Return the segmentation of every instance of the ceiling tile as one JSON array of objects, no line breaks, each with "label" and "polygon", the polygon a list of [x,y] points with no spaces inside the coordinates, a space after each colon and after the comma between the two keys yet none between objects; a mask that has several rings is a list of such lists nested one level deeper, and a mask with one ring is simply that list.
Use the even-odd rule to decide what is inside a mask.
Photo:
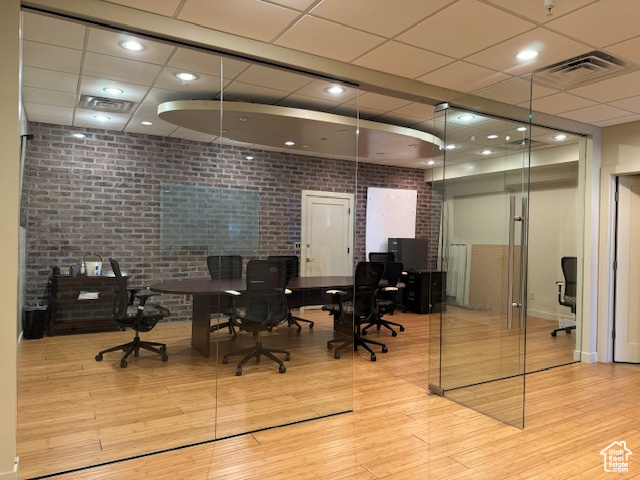
[{"label": "ceiling tile", "polygon": [[[95,28],[91,28],[89,32],[89,38],[87,46],[87,51],[111,56],[160,65],[164,65],[176,47],[163,43],[154,41],[149,39],[120,32],[116,32]],[[132,51],[122,48],[121,43],[134,39],[144,46],[144,50],[138,51]]]},{"label": "ceiling tile", "polygon": [[605,127],[617,125],[625,123],[636,122],[640,121],[640,115],[635,114],[633,115],[606,120],[595,122],[594,125],[601,127]]},{"label": "ceiling tile", "polygon": [[339,24],[309,16],[305,16],[273,43],[281,46],[322,56],[346,62],[351,61],[384,42],[384,38],[348,28]]},{"label": "ceiling tile", "polygon": [[272,3],[277,4],[282,6],[300,11],[304,11],[308,9],[312,5],[317,2],[314,0],[270,0]]},{"label": "ceiling tile", "polygon": [[353,64],[409,78],[414,78],[427,73],[454,61],[453,59],[408,45],[391,41],[383,44],[352,62]]},{"label": "ceiling tile", "polygon": [[550,22],[546,26],[562,34],[601,48],[638,36],[638,18],[640,18],[640,2],[633,0],[601,0],[597,2]]},{"label": "ceiling tile", "polygon": [[361,30],[390,38],[412,26],[418,21],[425,18],[449,4],[452,0],[404,0],[400,2],[390,2],[386,0],[324,0],[311,11],[312,15]]},{"label": "ceiling tile", "polygon": [[[83,94],[107,98],[111,98],[115,100],[122,100],[134,102],[140,102],[145,97],[149,90],[149,87],[129,84],[122,82],[118,82],[87,76],[83,76],[81,80],[80,93]],[[108,87],[113,87],[123,89],[124,93],[119,95],[109,94],[103,90]]]},{"label": "ceiling tile", "polygon": [[406,100],[368,92],[359,96],[358,101],[359,108],[367,108],[374,109],[379,111],[386,112],[400,108],[408,105],[412,102]]},{"label": "ceiling tile", "polygon": [[[537,28],[466,58],[465,60],[469,62],[516,76],[532,72],[540,68],[554,64],[563,60],[572,58],[578,55],[592,51],[591,47],[571,40],[542,28]],[[537,58],[529,61],[521,61],[515,58],[515,53],[526,49],[532,49],[540,52]]]},{"label": "ceiling tile", "polygon": [[461,61],[457,61],[428,74],[417,78],[422,82],[433,85],[469,93],[509,79],[508,75],[501,73],[482,67]]},{"label": "ceiling tile", "polygon": [[[210,53],[195,50],[187,48],[178,48],[173,56],[168,63],[168,66],[182,71],[199,74],[205,74],[214,77],[220,77],[222,59],[220,56]],[[245,65],[245,62],[239,62],[235,60],[225,60],[225,69],[230,69],[233,61]],[[228,79],[230,75],[225,75]]]},{"label": "ceiling tile", "polygon": [[629,112],[607,105],[597,105],[563,113],[560,116],[586,123],[592,123],[621,117],[628,116]]},{"label": "ceiling tile", "polygon": [[286,91],[246,84],[241,82],[234,81],[228,86],[224,88],[223,95],[225,100],[230,101],[237,101],[263,103],[277,103],[289,95]]},{"label": "ceiling tile", "polygon": [[314,110],[326,112],[337,107],[341,103],[325,99],[320,99],[316,97],[312,97],[296,94],[292,94],[278,102],[278,105],[287,106],[298,108]]},{"label": "ceiling tile", "polygon": [[547,11],[542,1],[502,0],[487,0],[487,2],[502,8],[522,17],[524,17],[535,22],[543,24],[561,17],[588,4],[592,3],[597,0],[563,0],[554,2],[554,6],[552,11],[552,15],[547,15]]},{"label": "ceiling tile", "polygon": [[[550,114],[555,114],[587,107],[595,105],[596,102],[580,97],[565,93],[558,93],[533,100],[532,105],[533,110]],[[528,108],[528,101],[523,107]]]},{"label": "ceiling tile", "polygon": [[[168,136],[175,131],[178,127],[168,122],[162,120],[156,116],[151,118],[148,118],[136,115],[129,122],[123,131],[135,133],[164,136]],[[143,125],[141,121],[151,121],[153,125]]]},{"label": "ceiling tile", "polygon": [[622,58],[640,65],[640,35],[639,37],[610,46],[606,48],[606,51],[611,54]]},{"label": "ceiling tile", "polygon": [[299,16],[298,12],[276,5],[270,4],[257,0],[212,1],[208,0],[187,0],[177,18],[213,29],[268,42],[273,40]]},{"label": "ceiling tile", "polygon": [[534,28],[534,24],[509,14],[503,11],[475,0],[460,0],[429,18],[410,30],[400,35],[396,39],[422,48],[436,50],[440,53],[459,59]]},{"label": "ceiling tile", "polygon": [[78,83],[79,75],[68,73],[25,66],[22,72],[22,85],[26,87],[31,87],[64,92],[75,93],[78,87]]},{"label": "ceiling tile", "polygon": [[538,85],[534,83],[532,90],[529,81],[521,78],[514,78],[500,84],[475,92],[479,96],[490,99],[513,105],[517,105],[528,101],[530,97],[534,99],[551,95],[558,92],[553,89]]},{"label": "ceiling tile", "polygon": [[640,96],[634,96],[636,97],[624,98],[626,99],[610,102],[609,101],[609,105],[628,111],[640,114]]},{"label": "ceiling tile", "polygon": [[159,88],[152,88],[144,99],[142,104],[149,105],[158,105],[165,102],[184,100],[195,100],[193,99],[207,100],[211,99],[211,93],[209,92],[197,94],[190,91],[185,91],[167,90]]},{"label": "ceiling tile", "polygon": [[27,41],[23,41],[23,65],[30,66],[51,70],[70,73],[79,73],[82,56],[82,51],[68,48]]},{"label": "ceiling tile", "polygon": [[126,82],[134,78],[135,84],[142,85],[151,86],[162,68],[158,65],[104,55],[88,52],[85,56],[82,72],[85,75]]},{"label": "ceiling tile", "polygon": [[418,103],[411,103],[402,107],[395,109],[392,113],[396,114],[400,114],[409,117],[423,121],[429,118],[433,118],[434,114],[434,106],[426,104]]},{"label": "ceiling tile", "polygon": [[46,44],[50,44],[63,47],[79,49],[83,46],[86,27],[80,24],[55,18],[28,12],[24,12],[23,17],[23,40],[32,41]]},{"label": "ceiling tile", "polygon": [[260,65],[252,65],[235,78],[236,80],[245,83],[294,93],[298,90],[310,84],[314,80],[312,77]]},{"label": "ceiling tile", "polygon": [[631,73],[604,80],[598,83],[570,90],[567,92],[603,103],[606,103],[628,97],[636,96],[638,93],[638,86],[640,83],[640,71]]},{"label": "ceiling tile", "polygon": [[58,117],[58,116],[54,117],[42,115],[31,114],[27,113],[28,121],[31,122],[36,122],[57,125],[72,126],[72,115],[64,116],[64,112],[60,112],[62,116]]},{"label": "ceiling tile", "polygon": [[23,87],[22,90],[23,100],[25,103],[51,105],[74,108],[76,101],[76,97],[75,93],[71,93],[58,91],[28,87]]},{"label": "ceiling tile", "polygon": [[38,103],[32,103],[24,102],[24,106],[28,116],[33,115],[66,118],[70,118],[73,113],[73,108],[67,107],[62,107],[54,105],[46,105]]},{"label": "ceiling tile", "polygon": [[177,8],[180,4],[182,0],[107,0],[110,2],[133,7],[134,5],[136,9],[142,10],[166,16],[173,16]]},{"label": "ceiling tile", "polygon": [[[354,87],[327,80],[320,80],[318,79],[297,91],[296,93],[302,95],[326,100],[332,102],[344,103],[347,102],[354,102],[361,93],[357,87]],[[327,88],[334,85],[339,85],[343,87],[345,91],[339,94],[333,94],[326,92]]]}]

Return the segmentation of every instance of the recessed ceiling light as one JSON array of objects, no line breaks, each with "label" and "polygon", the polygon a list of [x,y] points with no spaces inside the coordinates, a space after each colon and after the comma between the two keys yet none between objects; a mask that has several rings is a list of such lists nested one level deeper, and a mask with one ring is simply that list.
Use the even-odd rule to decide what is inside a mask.
[{"label": "recessed ceiling light", "polygon": [[105,115],[95,115],[94,118],[95,119],[101,122],[106,122],[110,120],[111,118]]},{"label": "recessed ceiling light", "polygon": [[124,92],[124,90],[114,87],[108,87],[103,89],[104,92],[115,95],[123,94]]},{"label": "recessed ceiling light", "polygon": [[151,121],[141,121],[141,123],[142,125],[149,126],[153,124]]},{"label": "recessed ceiling light", "polygon": [[85,138],[86,136],[85,134],[79,133],[74,133],[73,135],[72,133],[72,137],[80,139],[81,138]]},{"label": "recessed ceiling light", "polygon": [[413,148],[417,148],[418,146],[418,144],[409,144],[408,147]]},{"label": "recessed ceiling light", "polygon": [[483,150],[481,153],[484,155],[488,155],[492,153],[492,151],[487,149],[488,150]]},{"label": "recessed ceiling light", "polygon": [[446,146],[447,151],[448,150],[451,150],[457,148],[457,145],[453,144],[450,144]]},{"label": "recessed ceiling light", "polygon": [[195,74],[190,73],[186,72],[181,72],[176,74],[176,77],[184,81],[192,81],[198,78]]},{"label": "recessed ceiling light", "polygon": [[567,137],[567,135],[563,134],[559,134],[555,136],[554,135],[554,139],[558,141],[561,141],[566,139]]},{"label": "recessed ceiling light", "polygon": [[539,52],[535,50],[525,50],[518,52],[515,56],[517,59],[522,60],[530,60],[536,58],[539,54]]},{"label": "recessed ceiling light", "polygon": [[294,146],[295,144],[295,142],[291,141],[287,141],[286,140],[285,145],[290,146]]},{"label": "recessed ceiling light", "polygon": [[242,122],[244,122],[248,121],[248,117],[246,117],[240,116],[242,117],[238,117],[238,120]]},{"label": "recessed ceiling light", "polygon": [[336,85],[332,86],[331,86],[325,89],[326,92],[332,94],[339,94],[344,93],[345,89],[343,87]]},{"label": "recessed ceiling light", "polygon": [[434,160],[430,160],[426,163],[429,165],[434,165],[435,163],[435,161]]},{"label": "recessed ceiling light", "polygon": [[252,160],[255,158],[252,156],[246,156],[245,158],[248,160]]},{"label": "recessed ceiling light", "polygon": [[144,45],[143,45],[137,41],[133,40],[129,40],[121,43],[121,47],[127,50],[134,51],[141,51],[145,49]]},{"label": "recessed ceiling light", "polygon": [[487,138],[490,139],[494,139],[498,138],[498,135],[496,134],[490,134],[492,135],[488,135]]},{"label": "recessed ceiling light", "polygon": [[527,131],[527,127],[523,126],[520,127],[519,128],[518,126],[517,131],[524,132],[522,131]]},{"label": "recessed ceiling light", "polygon": [[302,147],[305,148],[310,148],[310,145],[308,144],[303,144]]},{"label": "recessed ceiling light", "polygon": [[338,130],[337,129],[337,133],[344,134],[348,133],[348,130],[342,129]]},{"label": "recessed ceiling light", "polygon": [[383,156],[387,153],[383,152],[377,152],[376,155],[381,156]]},{"label": "recessed ceiling light", "polygon": [[458,117],[458,119],[462,121],[469,121],[475,118],[475,116],[470,114],[465,114]]}]

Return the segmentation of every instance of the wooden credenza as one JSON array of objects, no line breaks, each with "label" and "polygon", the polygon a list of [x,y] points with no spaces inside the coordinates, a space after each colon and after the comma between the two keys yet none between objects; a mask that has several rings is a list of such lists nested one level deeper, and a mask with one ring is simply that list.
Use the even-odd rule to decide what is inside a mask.
[{"label": "wooden credenza", "polygon": [[[116,277],[62,276],[51,276],[49,280],[49,310],[48,335],[52,336],[59,332],[82,331],[89,331],[107,328],[117,328],[111,320],[112,316],[114,293],[117,287]],[[80,292],[89,292],[96,293],[98,298],[94,299],[79,299]]]}]

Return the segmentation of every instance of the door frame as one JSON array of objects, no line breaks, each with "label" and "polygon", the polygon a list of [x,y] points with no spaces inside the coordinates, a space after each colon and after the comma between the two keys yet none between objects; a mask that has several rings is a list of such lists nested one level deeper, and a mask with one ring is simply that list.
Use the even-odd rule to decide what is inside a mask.
[{"label": "door frame", "polygon": [[300,260],[301,265],[300,272],[300,276],[306,276],[306,270],[305,251],[307,242],[306,239],[306,222],[309,214],[307,211],[307,200],[311,197],[316,197],[338,199],[347,199],[349,203],[348,224],[348,237],[347,241],[350,246],[348,256],[348,262],[352,266],[354,255],[354,237],[355,195],[352,193],[346,193],[310,190],[301,190],[301,222],[300,227],[301,231]]}]

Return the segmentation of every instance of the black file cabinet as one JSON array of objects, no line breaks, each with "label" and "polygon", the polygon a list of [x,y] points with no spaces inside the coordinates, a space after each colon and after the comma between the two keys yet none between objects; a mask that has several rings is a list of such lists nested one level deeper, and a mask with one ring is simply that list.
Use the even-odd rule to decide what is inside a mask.
[{"label": "black file cabinet", "polygon": [[445,311],[447,306],[443,300],[443,290],[446,280],[446,272],[438,271],[427,271],[415,270],[407,272],[403,279],[405,286],[403,293],[403,305],[408,311],[421,314]]}]

